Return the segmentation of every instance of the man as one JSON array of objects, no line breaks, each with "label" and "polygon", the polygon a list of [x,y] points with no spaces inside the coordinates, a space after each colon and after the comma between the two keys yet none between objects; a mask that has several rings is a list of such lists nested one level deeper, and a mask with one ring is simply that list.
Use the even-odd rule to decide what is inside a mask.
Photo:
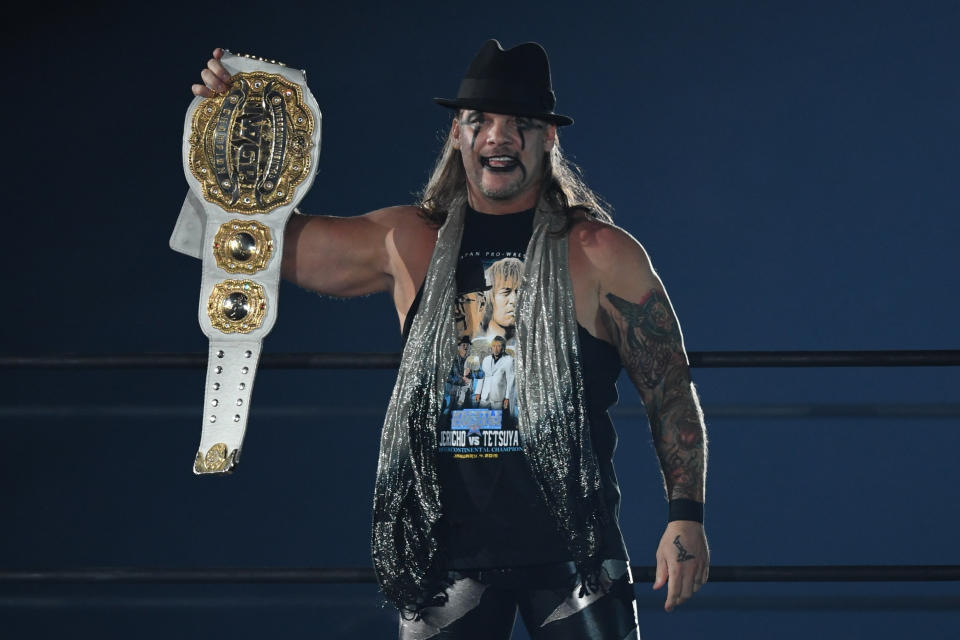
[{"label": "man", "polygon": [[457,355],[452,364],[449,372],[445,390],[445,412],[449,413],[451,411],[464,408],[472,387],[474,375],[470,368],[466,364],[470,351],[471,341],[469,337],[464,334],[458,344]]},{"label": "man", "polygon": [[482,286],[477,290],[463,293],[457,297],[454,306],[454,318],[459,334],[472,339],[481,335],[481,324],[487,303]]},{"label": "man", "polygon": [[488,302],[485,306],[485,312],[481,326],[486,332],[485,338],[491,339],[495,336],[500,336],[504,338],[506,344],[512,341],[515,328],[515,310],[517,291],[522,275],[522,261],[516,258],[508,257],[494,263],[487,270],[486,276],[491,285],[487,293]]},{"label": "man", "polygon": [[[555,112],[546,52],[533,42],[504,51],[496,41],[487,41],[470,65],[456,98],[435,101],[455,110],[447,142],[419,205],[389,207],[354,218],[294,215],[286,229],[283,275],[303,288],[342,297],[389,291],[409,339],[384,426],[374,505],[373,560],[383,591],[404,612],[400,637],[508,638],[518,607],[533,638],[638,638],[627,559],[615,518],[620,500],[612,467],[613,433],[606,410],[621,362],[645,403],[670,505],[670,517],[658,548],[656,589],[668,584],[667,611],[686,600],[708,579],[709,555],[702,523],[706,461],[706,434],[679,327],[665,291],[640,244],[612,223],[598,200],[570,168],[559,149],[556,129],[573,121]],[[465,264],[456,258],[523,253],[524,279],[516,309],[518,428],[497,430],[496,414],[475,428],[496,459],[434,456],[441,390],[457,340],[451,317],[457,294],[468,290],[458,282]],[[229,80],[217,49],[193,91],[200,96],[224,90]],[[499,228],[492,238],[480,238],[486,226]],[[500,246],[524,230],[525,235],[508,247]]]},{"label": "man", "polygon": [[501,409],[509,412],[511,399],[514,395],[514,386],[515,382],[513,358],[505,353],[505,347],[506,343],[503,337],[498,335],[491,342],[491,354],[486,356],[481,364],[482,376],[479,392],[475,394],[474,400],[476,405],[482,408],[493,409]]}]

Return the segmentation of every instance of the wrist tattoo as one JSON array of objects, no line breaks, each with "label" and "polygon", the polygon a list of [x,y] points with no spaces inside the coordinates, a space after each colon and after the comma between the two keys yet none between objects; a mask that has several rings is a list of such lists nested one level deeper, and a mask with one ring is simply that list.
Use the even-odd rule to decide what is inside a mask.
[{"label": "wrist tattoo", "polygon": [[677,535],[672,543],[677,547],[678,551],[677,562],[684,562],[695,558],[695,555],[689,553],[685,548],[680,541],[680,535]]}]

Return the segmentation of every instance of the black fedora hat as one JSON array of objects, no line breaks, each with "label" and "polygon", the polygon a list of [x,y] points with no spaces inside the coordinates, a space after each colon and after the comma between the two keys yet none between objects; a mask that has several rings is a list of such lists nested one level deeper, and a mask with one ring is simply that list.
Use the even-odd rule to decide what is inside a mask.
[{"label": "black fedora hat", "polygon": [[497,40],[491,39],[484,43],[466,71],[455,99],[434,98],[435,102],[446,107],[525,116],[540,119],[559,126],[572,124],[574,119],[553,112],[557,100],[552,89],[548,57],[542,46],[532,42],[522,44],[505,51]]}]

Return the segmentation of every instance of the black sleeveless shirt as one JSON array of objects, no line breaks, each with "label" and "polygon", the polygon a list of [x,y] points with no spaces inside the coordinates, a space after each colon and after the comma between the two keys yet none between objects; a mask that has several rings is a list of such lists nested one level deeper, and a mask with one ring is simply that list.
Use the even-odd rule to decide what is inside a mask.
[{"label": "black sleeveless shirt", "polygon": [[[566,561],[571,558],[527,466],[516,424],[516,381],[513,368],[516,291],[532,229],[534,210],[505,215],[488,215],[467,209],[456,274],[457,295],[453,316],[460,345],[455,359],[445,371],[444,400],[438,425],[438,466],[444,515],[440,524],[441,548],[445,550],[450,568],[461,569],[524,566]],[[612,462],[617,437],[606,409],[618,401],[616,382],[621,366],[616,350],[577,325],[587,409],[593,446],[603,483],[604,498],[612,518],[601,538],[600,558],[628,559],[618,523],[620,494]],[[420,303],[422,288],[418,293],[404,321],[403,336],[405,341]]]}]

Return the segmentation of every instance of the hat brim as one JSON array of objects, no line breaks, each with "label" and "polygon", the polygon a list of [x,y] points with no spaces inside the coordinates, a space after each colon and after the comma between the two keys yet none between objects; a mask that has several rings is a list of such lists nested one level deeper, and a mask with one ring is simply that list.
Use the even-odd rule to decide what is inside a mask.
[{"label": "hat brim", "polygon": [[454,109],[470,109],[484,112],[523,116],[542,120],[558,126],[566,126],[575,122],[572,118],[551,112],[533,112],[529,110],[507,102],[464,99],[448,99],[436,97],[433,101],[442,106]]}]

